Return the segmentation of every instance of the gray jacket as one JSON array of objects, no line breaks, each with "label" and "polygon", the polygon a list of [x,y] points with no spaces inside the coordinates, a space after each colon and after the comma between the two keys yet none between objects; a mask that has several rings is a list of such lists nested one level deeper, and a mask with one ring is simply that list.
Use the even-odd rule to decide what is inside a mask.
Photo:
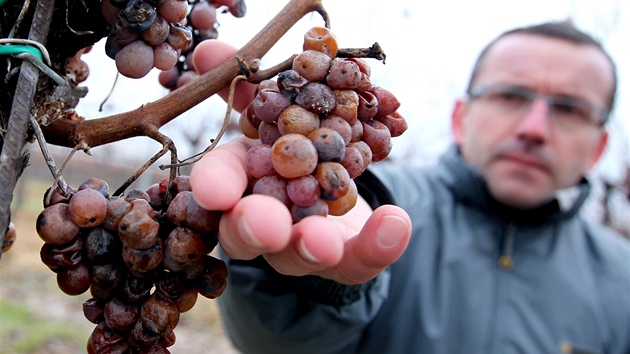
[{"label": "gray jacket", "polygon": [[435,354],[489,353],[587,353],[630,354],[630,242],[604,228],[587,222],[576,214],[588,192],[588,183],[582,181],[570,203],[554,201],[535,210],[519,211],[498,204],[489,197],[479,174],[460,159],[453,147],[441,159],[438,165],[429,169],[421,168],[378,165],[378,178],[368,172],[356,180],[362,195],[374,206],[393,201],[407,211],[414,222],[411,242],[401,258],[372,281],[360,286],[346,286],[316,277],[288,277],[276,273],[261,259],[245,262],[225,259],[229,266],[228,287],[219,300],[226,329],[237,347],[245,353],[427,353]]}]

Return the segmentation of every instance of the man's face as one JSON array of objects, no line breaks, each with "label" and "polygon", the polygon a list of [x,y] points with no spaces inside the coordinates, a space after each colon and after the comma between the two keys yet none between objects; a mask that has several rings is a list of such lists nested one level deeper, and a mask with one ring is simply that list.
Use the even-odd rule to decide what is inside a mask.
[{"label": "man's face", "polygon": [[[567,110],[551,109],[545,100],[535,98],[531,104],[517,114],[501,108],[490,96],[480,96],[469,100],[457,102],[453,112],[453,130],[456,141],[461,148],[463,158],[482,173],[491,194],[498,200],[508,205],[520,208],[534,207],[552,198],[557,190],[575,185],[597,161],[603,152],[608,134],[597,124],[578,124],[569,120],[557,119],[561,114],[573,114]],[[579,45],[563,40],[528,34],[511,34],[497,41],[492,47],[482,63],[473,87],[492,85],[515,87],[534,94],[566,98],[594,107],[607,107],[612,91],[614,79],[612,67],[606,56],[593,46]],[[511,96],[502,95],[500,101],[510,105],[514,102]]]}]

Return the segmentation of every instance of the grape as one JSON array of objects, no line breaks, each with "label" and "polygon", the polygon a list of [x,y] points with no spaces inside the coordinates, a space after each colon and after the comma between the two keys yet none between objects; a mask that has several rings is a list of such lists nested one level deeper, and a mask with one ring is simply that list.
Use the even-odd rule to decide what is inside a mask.
[{"label": "grape", "polygon": [[321,115],[322,114],[328,114],[336,105],[336,97],[335,95],[329,86],[319,83],[309,83],[299,92],[295,98],[295,102],[303,108],[315,114]]},{"label": "grape", "polygon": [[352,179],[348,182],[349,184],[349,188],[347,193],[339,198],[335,200],[331,200],[327,199],[325,201],[328,206],[328,214],[335,216],[340,216],[345,214],[352,209],[355,205],[358,197],[358,193],[357,188],[355,183]]},{"label": "grape", "polygon": [[403,134],[407,130],[408,126],[406,120],[396,111],[386,116],[379,116],[375,118],[382,123],[387,127],[390,132],[391,137],[397,137]]},{"label": "grape", "polygon": [[245,166],[249,174],[254,178],[258,179],[264,176],[275,174],[275,169],[271,158],[272,154],[272,147],[267,144],[260,144],[249,149],[245,157]]},{"label": "grape", "polygon": [[120,254],[122,248],[122,244],[119,238],[113,235],[104,229],[99,227],[90,230],[85,239],[83,246],[85,257],[91,262],[95,264],[103,264],[115,258],[115,255]]},{"label": "grape", "polygon": [[114,298],[105,304],[103,311],[104,319],[107,326],[111,329],[121,332],[125,332],[131,329],[135,324],[139,316],[138,308],[132,305],[121,302],[118,298]]},{"label": "grape", "polygon": [[97,178],[90,178],[79,185],[78,190],[80,191],[84,189],[93,189],[101,193],[105,198],[109,198],[109,185],[104,180]]},{"label": "grape", "polygon": [[107,200],[99,191],[92,189],[84,189],[77,192],[70,200],[68,204],[68,212],[72,220],[78,227],[87,228],[98,226],[104,221],[107,211]]},{"label": "grape", "polygon": [[337,41],[334,34],[328,29],[324,27],[313,27],[305,33],[304,37],[303,50],[316,50],[321,52],[327,55],[333,59],[337,56],[338,48]]},{"label": "grape", "polygon": [[152,46],[156,46],[166,41],[168,37],[170,30],[169,23],[161,16],[157,16],[155,20],[151,26],[145,30],[141,32],[141,36],[144,41],[148,44]]},{"label": "grape", "polygon": [[179,321],[180,313],[176,304],[169,300],[159,297],[154,294],[146,301],[142,305],[140,313],[140,321],[137,321],[144,327],[154,334],[163,335],[174,329]]},{"label": "grape", "polygon": [[330,65],[330,71],[326,77],[326,81],[329,86],[334,89],[353,89],[358,87],[361,82],[361,77],[362,75],[358,66],[355,62],[339,58],[335,58]]},{"label": "grape", "polygon": [[352,182],[346,169],[340,163],[332,162],[322,162],[317,165],[314,175],[318,182],[322,190],[322,198],[328,200],[335,200],[345,195],[348,191],[350,187],[349,184]]},{"label": "grape", "polygon": [[287,134],[278,138],[272,147],[272,163],[278,174],[286,178],[293,178],[307,175],[313,172],[317,164],[317,152],[314,146],[310,140],[301,134]]},{"label": "grape", "polygon": [[174,271],[178,271],[184,268],[194,262],[199,261],[210,251],[210,247],[201,235],[187,228],[176,227],[169,235],[165,242],[165,247],[163,263],[168,270]]},{"label": "grape", "polygon": [[139,278],[145,278],[149,272],[161,265],[164,257],[164,248],[162,239],[158,239],[156,243],[151,248],[141,250],[132,248],[125,245],[122,250],[122,257],[131,272]]},{"label": "grape", "polygon": [[157,8],[157,12],[163,17],[164,17],[167,22],[172,23],[178,23],[185,19],[188,12],[188,5],[187,1],[183,0],[164,0]]},{"label": "grape", "polygon": [[[218,243],[217,236],[221,212],[203,210],[192,197],[188,176],[177,176],[172,182],[165,178],[145,189],[133,189],[123,198],[118,196],[110,197],[107,182],[97,178],[88,179],[80,185],[78,191],[70,187],[64,193],[58,186],[51,190],[54,204],[48,203],[38,219],[36,227],[45,242],[40,251],[41,261],[55,273],[59,289],[69,295],[79,295],[89,290],[91,298],[83,303],[83,313],[87,320],[97,325],[87,343],[87,353],[168,353],[167,348],[175,343],[174,329],[178,322],[180,313],[190,310],[197,301],[198,293],[213,299],[221,294],[226,285],[227,269],[222,260],[208,255]],[[78,226],[70,215],[71,207],[75,220],[92,220],[94,212],[105,201],[102,223],[91,221]],[[167,202],[167,192],[173,195]],[[55,232],[63,235],[52,237]]]},{"label": "grape", "polygon": [[388,90],[384,88],[376,86],[373,86],[369,91],[376,97],[379,103],[379,106],[377,114],[379,116],[385,116],[393,113],[400,107],[400,103],[394,95]]},{"label": "grape", "polygon": [[80,229],[72,220],[70,214],[68,204],[61,203],[59,204],[55,204],[43,210],[39,215],[36,222],[36,230],[41,239],[47,243],[54,245],[60,245],[69,242],[77,236]]},{"label": "grape", "polygon": [[258,92],[252,103],[253,114],[261,121],[269,123],[276,121],[285,108],[291,105],[291,100],[285,96],[276,91],[268,89],[263,89]]},{"label": "grape", "polygon": [[65,293],[72,296],[84,294],[90,288],[90,276],[89,267],[84,263],[81,262],[71,267],[65,267],[57,273],[57,283],[59,288]]},{"label": "grape", "polygon": [[277,124],[271,123],[261,122],[258,131],[259,138],[262,143],[269,145],[273,145],[278,138],[282,135],[279,130]]},{"label": "grape", "polygon": [[331,57],[324,53],[314,50],[305,50],[295,58],[292,64],[292,69],[298,72],[302,77],[311,82],[324,81],[330,70],[332,61]]},{"label": "grape", "polygon": [[144,212],[137,210],[132,210],[121,219],[118,230],[120,238],[124,245],[136,249],[147,249],[155,245],[158,239],[159,224]]},{"label": "grape", "polygon": [[92,323],[97,324],[103,320],[104,320],[103,314],[104,312],[104,305],[102,300],[95,298],[90,298],[83,303],[83,312],[85,317]]},{"label": "grape", "polygon": [[298,105],[294,104],[284,109],[278,118],[277,124],[278,130],[282,135],[293,134],[306,135],[319,127],[319,119],[318,115],[309,111]]},{"label": "grape", "polygon": [[318,156],[318,161],[321,162],[327,161],[340,162],[344,159],[346,149],[344,139],[339,133],[332,129],[324,127],[320,127],[309,134],[308,137],[312,142],[316,149]]},{"label": "grape", "polygon": [[321,194],[319,183],[313,175],[308,175],[288,180],[286,191],[288,196],[293,203],[298,206],[305,207],[312,205],[320,198]]},{"label": "grape", "polygon": [[277,175],[268,175],[262,177],[255,182],[252,188],[252,192],[255,194],[259,194],[268,195],[274,197],[284,203],[285,205],[289,206],[291,205],[291,201],[287,193],[287,183],[285,179]]},{"label": "grape", "polygon": [[336,106],[330,113],[341,117],[347,121],[352,125],[358,118],[358,106],[359,100],[356,91],[349,89],[340,89],[333,91],[335,95],[336,101]]},{"label": "grape", "polygon": [[349,123],[345,120],[338,116],[332,115],[328,115],[320,120],[320,127],[325,127],[333,129],[341,135],[344,141],[345,145],[350,144],[353,134],[352,129]]},{"label": "grape", "polygon": [[391,135],[389,129],[382,123],[376,120],[371,120],[363,123],[364,128],[363,141],[369,146],[373,153],[372,161],[375,162],[380,161],[389,154],[392,148]]},{"label": "grape", "polygon": [[375,117],[378,111],[379,105],[378,100],[374,94],[368,91],[363,91],[359,93],[358,114],[358,119],[362,121],[367,121]]},{"label": "grape", "polygon": [[314,215],[327,216],[329,212],[328,209],[328,204],[324,200],[320,198],[315,201],[312,205],[307,206],[303,206],[293,205],[290,210],[294,223],[296,223],[304,218],[308,216]]},{"label": "grape", "polygon": [[125,28],[135,32],[140,32],[149,28],[153,23],[157,15],[156,9],[148,3],[142,0],[129,0],[124,9],[120,12],[119,17],[122,21]]},{"label": "grape", "polygon": [[[170,23],[169,34],[167,38],[167,42],[176,50],[183,50],[187,48],[192,42],[192,32],[186,27],[178,23]],[[180,0],[171,0],[174,1],[182,1]]]},{"label": "grape", "polygon": [[216,20],[216,7],[212,5],[207,1],[201,1],[194,4],[190,12],[189,16],[190,20],[190,24],[194,27],[201,30],[206,30],[214,27]]},{"label": "grape", "polygon": [[56,245],[49,243],[45,243],[40,250],[40,257],[43,263],[50,269],[55,272],[64,268],[77,265],[82,259],[82,239],[78,237],[72,241],[63,245]]},{"label": "grape", "polygon": [[161,43],[153,48],[154,52],[154,67],[161,70],[167,70],[172,67],[176,64],[178,60],[179,54],[170,44],[166,43]]},{"label": "grape", "polygon": [[139,78],[143,77],[153,68],[154,56],[152,47],[140,40],[137,40],[121,48],[115,55],[116,66],[121,75],[132,78]]}]

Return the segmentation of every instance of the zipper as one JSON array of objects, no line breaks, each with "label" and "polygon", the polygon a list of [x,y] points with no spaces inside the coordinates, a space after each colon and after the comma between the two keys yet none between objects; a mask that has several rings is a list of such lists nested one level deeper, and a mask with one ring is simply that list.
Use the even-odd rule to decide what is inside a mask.
[{"label": "zipper", "polygon": [[513,266],[514,261],[513,258],[516,227],[515,223],[509,223],[506,228],[501,253],[499,258],[498,263],[501,268],[505,270],[510,270]]}]

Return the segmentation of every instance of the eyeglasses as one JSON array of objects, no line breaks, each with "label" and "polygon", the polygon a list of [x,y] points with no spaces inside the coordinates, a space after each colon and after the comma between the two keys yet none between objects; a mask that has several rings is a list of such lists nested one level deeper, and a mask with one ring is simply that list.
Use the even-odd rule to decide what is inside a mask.
[{"label": "eyeglasses", "polygon": [[553,96],[541,95],[528,89],[518,86],[499,84],[493,85],[483,85],[471,88],[467,93],[470,100],[480,99],[485,101],[506,114],[516,116],[521,114],[529,109],[534,101],[540,99],[548,103],[550,117],[559,123],[571,126],[581,125],[582,126],[603,126],[607,120],[609,115],[609,111],[605,109],[590,104],[579,98],[567,96]]}]

